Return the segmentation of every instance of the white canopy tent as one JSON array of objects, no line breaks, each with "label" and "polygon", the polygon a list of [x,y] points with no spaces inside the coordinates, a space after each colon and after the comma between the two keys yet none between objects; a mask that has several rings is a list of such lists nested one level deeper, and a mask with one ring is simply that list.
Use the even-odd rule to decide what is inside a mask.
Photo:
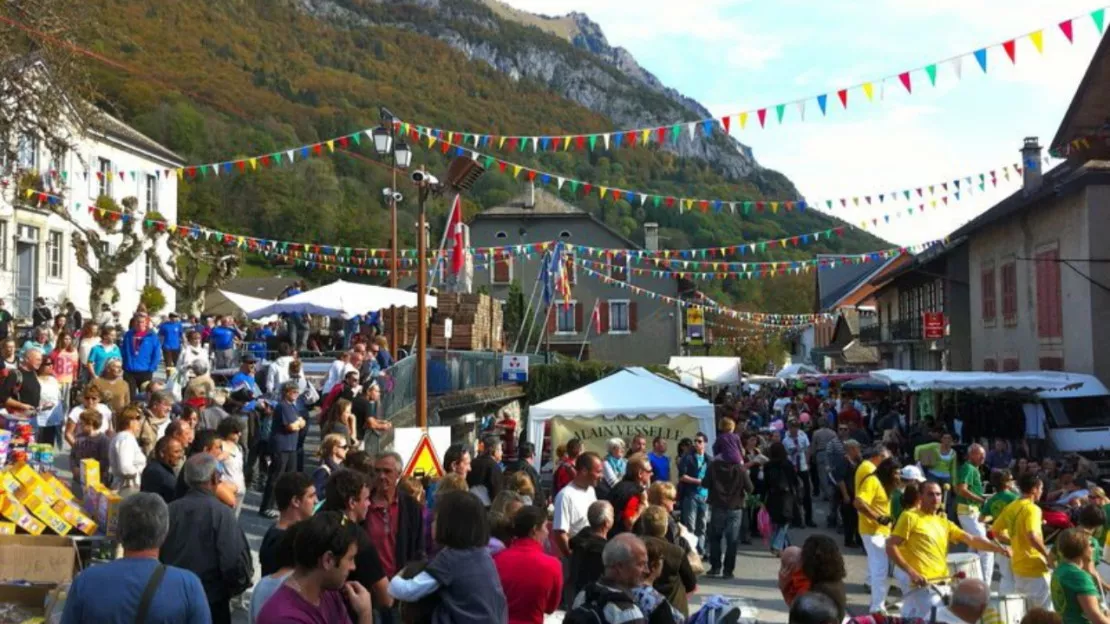
[{"label": "white canopy tent", "polygon": [[668,439],[673,448],[681,437],[691,437],[700,430],[706,435],[711,447],[716,431],[714,406],[694,392],[674,382],[637,367],[624,369],[605,378],[530,407],[528,419],[528,438],[538,450],[543,448],[546,422],[552,421],[552,445],[567,442],[557,437],[557,430],[575,433],[582,441],[586,450],[599,450],[611,438],[629,439],[640,432],[651,440],[656,434]]},{"label": "white canopy tent", "polygon": [[933,390],[937,391],[966,390],[985,391],[989,392],[1016,391],[1036,392],[1065,390],[1075,388],[1083,384],[1087,376],[1047,371],[1024,371],[1000,373],[986,372],[924,371],[884,369],[871,372],[871,377],[888,384],[904,387],[911,391]]},{"label": "white canopy tent", "polygon": [[807,364],[799,363],[793,363],[787,365],[774,375],[781,379],[787,379],[807,374],[820,374],[820,371],[815,367]]},{"label": "white canopy tent", "polygon": [[260,309],[274,302],[273,300],[265,299],[224,290],[220,289],[219,292],[226,300],[242,312],[250,317],[258,320],[265,321],[265,318],[254,317],[252,313],[256,310]]},{"label": "white canopy tent", "polygon": [[669,361],[668,368],[676,373],[684,385],[697,388],[706,388],[714,386],[729,385],[738,386],[741,382],[741,357],[707,356],[672,356]]},{"label": "white canopy tent", "polygon": [[[252,318],[283,313],[295,313],[310,314],[347,319],[360,315],[392,307],[417,307],[417,293],[386,287],[355,283],[339,280],[330,284],[295,295],[279,301],[270,302],[265,306],[247,314]],[[436,307],[437,303],[436,297],[428,295],[425,304],[430,308]]]}]

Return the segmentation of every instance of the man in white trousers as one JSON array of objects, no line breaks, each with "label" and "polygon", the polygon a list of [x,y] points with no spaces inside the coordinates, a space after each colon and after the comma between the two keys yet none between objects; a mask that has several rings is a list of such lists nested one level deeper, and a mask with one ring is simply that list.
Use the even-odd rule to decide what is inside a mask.
[{"label": "man in white trousers", "polygon": [[903,511],[886,544],[887,554],[895,565],[894,575],[902,590],[903,598],[901,616],[905,618],[929,618],[932,607],[942,605],[941,595],[928,586],[947,583],[952,580],[947,563],[948,545],[950,541],[964,543],[977,550],[988,550],[1009,556],[1008,548],[981,537],[969,535],[937,511],[941,509],[942,489],[938,483],[930,481],[921,486],[920,507]]},{"label": "man in white trousers", "polygon": [[1025,596],[1027,608],[1039,607],[1053,610],[1050,587],[1050,574],[1048,563],[1051,559],[1050,554],[1044,543],[1042,529],[1042,512],[1036,501],[1040,500],[1044,487],[1042,480],[1036,474],[1026,473],[1019,476],[1018,483],[1020,498],[1006,506],[991,527],[997,539],[1011,544],[1012,550],[1011,564],[1016,592]]},{"label": "man in white trousers", "polygon": [[866,461],[876,465],[875,470],[863,477],[858,486],[853,504],[858,512],[858,526],[861,540],[867,555],[868,569],[868,582],[870,586],[869,614],[886,614],[885,601],[888,590],[887,577],[889,569],[889,561],[886,551],[886,541],[890,534],[892,522],[890,494],[897,485],[898,471],[897,461],[890,459],[884,460],[881,448],[873,447],[865,452]]},{"label": "man in white trousers", "polygon": [[[957,496],[957,518],[962,529],[969,534],[981,537],[987,537],[987,528],[980,520],[981,510],[986,500],[979,467],[985,462],[986,451],[980,444],[972,444],[968,449],[967,460],[957,467],[954,482],[954,489]],[[993,576],[994,564],[994,553],[982,550],[979,555],[982,571],[982,578],[989,587]]]}]

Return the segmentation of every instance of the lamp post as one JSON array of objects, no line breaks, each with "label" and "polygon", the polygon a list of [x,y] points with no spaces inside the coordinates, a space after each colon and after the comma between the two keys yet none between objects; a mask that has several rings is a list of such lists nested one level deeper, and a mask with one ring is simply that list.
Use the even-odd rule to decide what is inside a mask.
[{"label": "lamp post", "polygon": [[[372,132],[374,147],[377,154],[382,157],[389,155],[391,165],[392,185],[387,194],[389,198],[391,220],[389,286],[397,289],[399,276],[398,258],[399,250],[397,216],[397,168],[406,169],[411,165],[412,153],[403,140],[397,141],[396,136],[397,126],[394,115],[384,107],[380,107],[381,125]],[[395,354],[398,348],[397,319],[397,307],[390,307],[389,315],[390,347]]]}]

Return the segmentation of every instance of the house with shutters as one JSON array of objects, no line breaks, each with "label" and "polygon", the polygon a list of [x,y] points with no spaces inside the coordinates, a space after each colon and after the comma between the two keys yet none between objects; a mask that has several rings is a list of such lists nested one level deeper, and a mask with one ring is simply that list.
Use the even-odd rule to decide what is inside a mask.
[{"label": "house with shutters", "polygon": [[[543,254],[501,254],[492,259],[492,268],[475,276],[474,287],[486,286],[493,296],[505,301],[510,284],[517,282],[524,293],[526,306],[532,294],[532,313],[542,319],[547,311],[542,339],[555,351],[570,357],[605,361],[623,365],[666,364],[671,356],[680,355],[683,309],[677,304],[679,281],[669,273],[648,271],[620,250],[658,249],[658,225],[650,223],[644,225],[645,246],[638,245],[589,214],[544,191],[533,189],[505,204],[478,213],[469,224],[470,245],[474,247],[494,247],[528,245],[557,240],[566,244],[571,295],[568,306],[560,300],[544,311],[539,281],[543,270]],[[604,282],[592,272],[601,273],[618,282],[624,282],[673,299],[669,302]],[[615,250],[609,254],[584,256],[576,246]],[[532,338],[532,350],[540,336],[538,331]]]},{"label": "house with shutters", "polygon": [[[18,133],[10,139],[17,142],[17,162],[4,164],[4,179],[18,179],[30,173],[40,177],[44,191],[63,197],[68,210],[82,227],[97,228],[88,208],[101,196],[111,196],[118,203],[129,196],[138,199],[137,217],[156,212],[172,223],[177,221],[177,177],[173,171],[184,164],[180,156],[108,114],[100,114],[75,141],[75,148],[61,153],[50,153],[32,131]],[[17,319],[29,319],[34,300],[42,296],[52,308],[70,300],[88,318],[90,283],[88,274],[76,265],[72,243],[75,226],[44,204],[16,196],[15,183],[0,188],[0,293]],[[143,288],[149,285],[160,287],[167,301],[165,310],[174,310],[176,292],[162,283],[145,253],[115,281],[119,296],[113,307],[126,315],[137,308]],[[110,252],[119,242],[120,235],[103,235]],[[169,256],[164,241],[159,241],[158,252],[163,259]]]}]

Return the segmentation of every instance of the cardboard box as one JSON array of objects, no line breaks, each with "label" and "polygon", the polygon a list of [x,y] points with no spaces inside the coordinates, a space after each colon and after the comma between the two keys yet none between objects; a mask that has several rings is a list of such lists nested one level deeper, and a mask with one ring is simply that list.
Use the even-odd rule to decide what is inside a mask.
[{"label": "cardboard box", "polygon": [[53,505],[53,510],[75,529],[82,534],[89,536],[95,534],[98,527],[97,523],[95,522],[85,514],[79,505],[72,501],[58,501]]},{"label": "cardboard box", "polygon": [[16,535],[16,525],[12,522],[0,522],[0,535]]},{"label": "cardboard box", "polygon": [[64,520],[61,516],[54,511],[49,503],[35,495],[31,495],[21,500],[25,507],[55,533],[62,536],[67,535],[72,529],[72,525]]},{"label": "cardboard box", "polygon": [[101,485],[102,481],[100,471],[100,464],[98,460],[94,459],[83,459],[80,463],[80,475],[81,483],[85,486]]},{"label": "cardboard box", "polygon": [[15,495],[22,485],[10,471],[5,471],[0,474],[0,489],[12,495]]},{"label": "cardboard box", "polygon": [[43,617],[45,613],[45,604],[49,593],[55,589],[49,585],[26,586],[8,585],[0,585],[0,604],[16,604],[28,611],[34,617]]},{"label": "cardboard box", "polygon": [[118,529],[119,509],[122,499],[116,492],[109,492],[102,497],[100,508],[104,510],[102,516],[98,516],[98,520],[104,528],[105,534],[110,537],[115,537]]},{"label": "cardboard box", "polygon": [[46,526],[28,511],[13,497],[6,495],[0,494],[0,517],[6,518],[17,526],[33,536],[39,536],[46,530]]},{"label": "cardboard box", "polygon": [[52,490],[56,494],[59,499],[67,501],[72,501],[76,498],[73,492],[54,474],[48,474],[45,478],[46,483]]},{"label": "cardboard box", "polygon": [[76,547],[72,539],[64,537],[50,536],[16,535],[12,536],[0,536],[0,583],[22,582],[55,585],[70,582],[79,570],[79,559]]},{"label": "cardboard box", "polygon": [[41,477],[30,465],[25,462],[20,463],[12,466],[12,473],[19,482],[26,486],[32,487],[43,483]]}]

